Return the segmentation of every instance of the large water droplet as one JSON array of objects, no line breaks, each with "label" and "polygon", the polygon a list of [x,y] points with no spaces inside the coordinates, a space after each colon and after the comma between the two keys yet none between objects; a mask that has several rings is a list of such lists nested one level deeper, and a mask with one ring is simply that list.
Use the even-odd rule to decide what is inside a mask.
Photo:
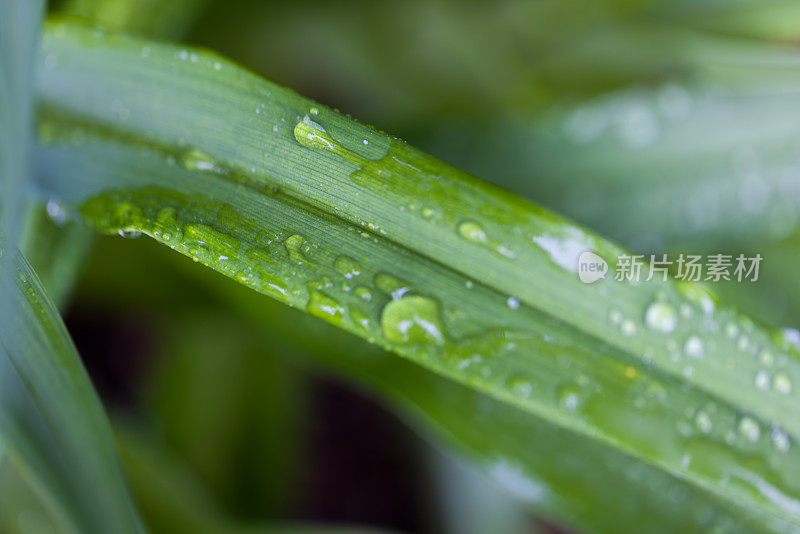
[{"label": "large water droplet", "polygon": [[420,342],[442,344],[444,340],[443,330],[439,318],[439,307],[436,301],[430,298],[421,296],[406,296],[390,301],[383,309],[381,319],[381,325],[384,335],[390,342],[402,344]]},{"label": "large water droplet", "polygon": [[332,149],[335,143],[330,137],[322,126],[312,120],[307,114],[303,120],[298,122],[295,126],[294,131],[294,135],[297,141],[302,145],[311,148],[315,148]]}]

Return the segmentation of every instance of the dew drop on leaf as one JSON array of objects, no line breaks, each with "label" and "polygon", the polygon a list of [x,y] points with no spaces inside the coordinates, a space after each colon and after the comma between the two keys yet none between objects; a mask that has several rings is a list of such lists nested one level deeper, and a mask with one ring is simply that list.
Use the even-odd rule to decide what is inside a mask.
[{"label": "dew drop on leaf", "polygon": [[684,346],[684,351],[687,356],[694,358],[701,358],[703,355],[705,350],[702,341],[696,336],[690,336],[687,340]]},{"label": "dew drop on leaf", "polygon": [[738,431],[747,441],[756,442],[760,436],[760,428],[755,420],[748,416],[745,416],[740,419],[738,426]]},{"label": "dew drop on leaf", "polygon": [[337,257],[334,263],[335,269],[346,278],[349,279],[359,275],[361,271],[361,266],[357,261],[345,255],[342,255]]},{"label": "dew drop on leaf", "polygon": [[700,432],[704,434],[708,434],[712,430],[713,426],[712,420],[708,414],[703,410],[699,410],[695,417],[695,424],[697,428]]},{"label": "dew drop on leaf", "polygon": [[142,232],[138,230],[132,229],[121,229],[117,232],[121,237],[126,238],[138,238],[141,234]]},{"label": "dew drop on leaf", "polygon": [[477,223],[473,221],[464,221],[458,225],[458,234],[465,239],[473,243],[484,244],[488,243],[488,239],[486,234],[482,227]]},{"label": "dew drop on leaf", "polygon": [[193,148],[184,152],[180,157],[180,164],[188,170],[197,171],[212,171],[216,170],[216,166],[212,158],[200,150],[195,148]]},{"label": "dew drop on leaf", "polygon": [[776,373],[773,379],[773,386],[775,390],[779,393],[783,394],[787,394],[791,393],[792,388],[790,379],[787,373],[783,371]]},{"label": "dew drop on leaf", "polygon": [[770,379],[769,374],[765,371],[761,370],[756,373],[754,380],[754,384],[757,389],[762,390],[766,390],[770,388]]},{"label": "dew drop on leaf", "polygon": [[443,329],[439,319],[439,307],[437,302],[430,298],[422,296],[405,296],[387,303],[382,312],[381,319],[381,325],[384,335],[390,342],[403,344],[412,343],[429,343],[442,344],[444,340]]},{"label": "dew drop on leaf", "polygon": [[774,448],[780,452],[787,452],[790,447],[790,440],[787,433],[779,428],[776,427],[771,430],[771,440]]},{"label": "dew drop on leaf", "polygon": [[645,313],[645,324],[651,330],[661,333],[670,333],[675,330],[677,323],[677,314],[674,307],[667,302],[655,301],[647,309]]}]

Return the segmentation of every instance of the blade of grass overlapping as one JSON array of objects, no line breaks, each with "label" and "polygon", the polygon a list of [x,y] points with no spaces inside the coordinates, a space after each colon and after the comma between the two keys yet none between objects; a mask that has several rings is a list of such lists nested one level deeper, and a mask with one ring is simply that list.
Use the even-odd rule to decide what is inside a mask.
[{"label": "blade of grass overlapping", "polygon": [[19,276],[11,296],[17,313],[0,327],[3,357],[3,395],[0,407],[0,436],[9,455],[19,463],[58,514],[59,528],[72,532],[138,532],[142,530],[122,476],[105,414],[56,311],[44,294],[38,279],[21,258],[17,265]]},{"label": "blade of grass overlapping", "polygon": [[[10,461],[43,502],[58,530],[64,532],[138,532],[141,528],[122,479],[105,416],[57,313],[43,291],[38,279],[16,248],[22,230],[30,175],[33,59],[42,7],[40,2],[3,1],[0,5],[0,172],[2,178],[2,269],[0,281],[0,442],[6,461]],[[20,529],[26,524],[21,514]]]},{"label": "blade of grass overlapping", "polygon": [[31,209],[23,236],[22,248],[23,254],[37,274],[49,298],[60,308],[67,304],[76,277],[92,245],[95,234],[83,226],[73,221],[60,220],[58,212],[52,215],[41,209]]},{"label": "blade of grass overlapping", "polygon": [[[789,529],[800,513],[796,475],[800,421],[791,409],[800,376],[797,347],[779,332],[768,332],[730,310],[716,307],[712,296],[692,284],[656,281],[631,285],[607,279],[590,286],[579,283],[575,270],[577,252],[591,248],[609,262],[625,251],[582,228],[421,153],[400,142],[262,80],[211,54],[109,34],[59,21],[47,28],[39,89],[43,110],[40,126],[42,189],[58,197],[88,224],[107,232],[141,231],[256,290],[322,318],[502,402],[658,468],[726,502],[747,522],[757,517],[763,530]],[[753,378],[765,372],[776,387],[757,389]]]}]

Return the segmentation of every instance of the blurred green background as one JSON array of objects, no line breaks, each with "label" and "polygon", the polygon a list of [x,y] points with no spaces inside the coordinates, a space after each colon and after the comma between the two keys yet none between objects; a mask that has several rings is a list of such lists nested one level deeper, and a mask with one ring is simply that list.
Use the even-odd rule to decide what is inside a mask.
[{"label": "blurred green background", "polygon": [[[788,111],[798,106],[800,7],[795,1],[759,0],[446,1],[442,0],[366,1],[65,0],[51,4],[50,11],[89,18],[106,26],[213,49],[268,78],[415,144],[436,156],[571,217],[641,253],[760,253],[764,258],[759,283],[715,284],[714,292],[770,326],[793,327],[800,324],[798,216],[800,193],[800,117]],[[67,325],[114,421],[134,490],[149,523],[158,532],[220,532],[284,521],[366,526],[405,533],[559,532],[559,527],[529,512],[474,466],[416,409],[407,378],[426,374],[313,318],[255,294],[146,239],[93,238],[76,227],[69,249],[91,251],[78,270],[75,288],[53,288],[64,304]],[[5,499],[31,499],[9,481],[0,493]]]}]

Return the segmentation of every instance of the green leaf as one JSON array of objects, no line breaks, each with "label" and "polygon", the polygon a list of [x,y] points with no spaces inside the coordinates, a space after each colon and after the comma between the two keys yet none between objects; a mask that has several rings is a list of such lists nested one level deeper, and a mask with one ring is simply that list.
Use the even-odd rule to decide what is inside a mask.
[{"label": "green leaf", "polygon": [[[2,215],[0,231],[3,240],[0,252],[0,450],[4,467],[11,461],[15,470],[4,469],[4,483],[9,472],[22,477],[43,502],[60,532],[137,532],[142,530],[123,481],[105,416],[60,318],[45,294],[38,279],[17,249],[25,215],[31,165],[33,60],[42,8],[40,1],[3,1],[0,5],[0,176],[2,180]],[[30,527],[21,513],[19,529]]]},{"label": "green leaf", "polygon": [[[52,215],[41,209],[30,210],[24,235],[22,248],[24,255],[36,272],[49,298],[60,308],[67,304],[76,277],[91,247],[94,234],[82,225],[73,221],[60,220],[57,212]],[[51,203],[51,210],[57,209]]]},{"label": "green leaf", "polygon": [[68,532],[138,532],[142,529],[122,476],[105,414],[54,306],[44,295],[40,282],[24,260],[19,258],[17,265],[19,272],[18,279],[9,292],[16,315],[0,324],[0,384],[0,441],[13,461],[17,462],[43,497],[58,520],[58,528]]},{"label": "green leaf", "polygon": [[252,522],[243,524],[226,517],[218,508],[216,502],[184,467],[179,458],[172,457],[163,450],[127,429],[122,428],[118,431],[120,447],[134,490],[141,500],[143,509],[152,522],[154,530],[176,534],[386,534],[389,531],[354,527],[336,527],[305,525],[294,522]]},{"label": "green leaf", "polygon": [[[38,89],[43,111],[40,130],[41,189],[78,208],[84,222],[106,232],[142,232],[244,284],[382,346],[547,425],[548,432],[572,431],[601,450],[656,468],[724,504],[743,530],[779,531],[797,525],[800,512],[800,419],[792,408],[800,391],[800,349],[780,332],[771,332],[716,304],[710,294],[696,285],[657,280],[632,285],[607,278],[593,285],[581,284],[576,273],[578,251],[592,249],[609,263],[625,251],[589,231],[384,135],[253,75],[212,54],[109,34],[63,22],[47,27]],[[699,517],[687,529],[708,530],[712,519]],[[772,388],[756,387],[765,373]]]}]

